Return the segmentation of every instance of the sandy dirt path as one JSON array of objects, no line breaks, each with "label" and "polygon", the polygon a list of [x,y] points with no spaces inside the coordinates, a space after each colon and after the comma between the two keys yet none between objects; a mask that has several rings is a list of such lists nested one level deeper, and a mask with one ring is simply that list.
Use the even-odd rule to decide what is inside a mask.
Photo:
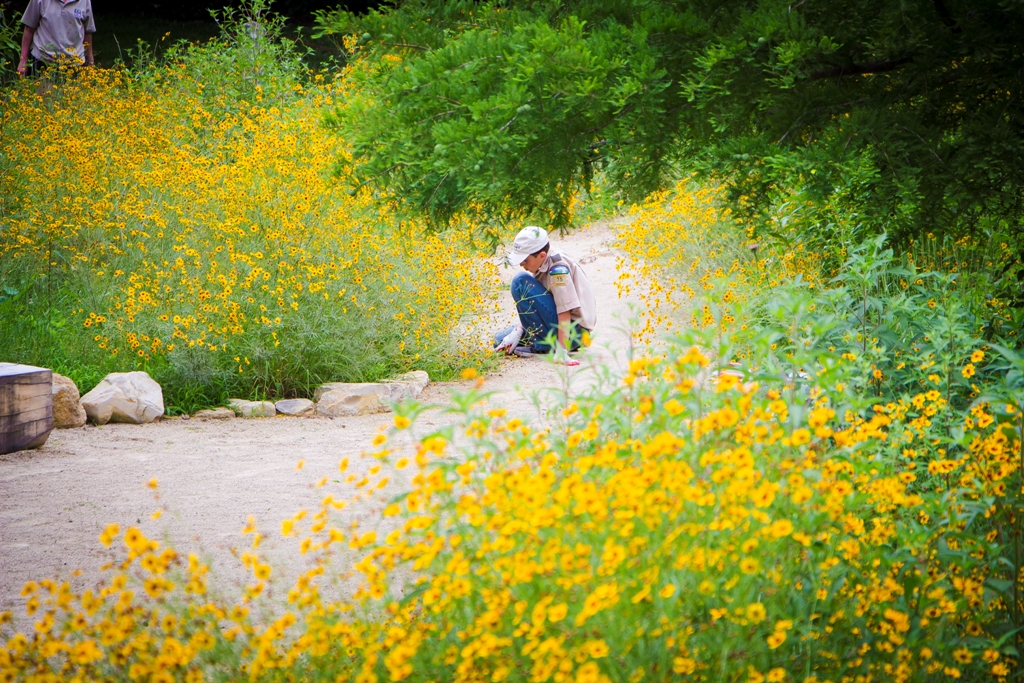
[{"label": "sandy dirt path", "polygon": [[[361,477],[375,462],[359,456],[370,448],[373,435],[390,424],[390,414],[348,418],[279,418],[259,420],[169,420],[142,426],[116,424],[53,432],[43,448],[0,456],[0,609],[24,615],[21,588],[27,580],[54,577],[70,580],[77,591],[96,584],[99,567],[114,556],[96,540],[107,523],[138,527],[149,536],[170,543],[180,552],[196,552],[212,562],[218,585],[237,588],[246,578],[231,552],[248,544],[241,531],[249,514],[255,515],[268,540],[261,549],[276,566],[284,566],[282,577],[301,571],[310,559],[295,552],[294,543],[279,536],[280,522],[301,509],[315,509],[326,494],[349,500],[356,488],[337,472],[340,459],[349,458],[349,473]],[[554,241],[554,248],[578,259],[592,281],[599,306],[599,324],[592,347],[579,354],[582,366],[567,371],[541,358],[510,359],[486,379],[485,388],[496,393],[491,402],[507,408],[512,415],[544,418],[544,411],[565,400],[543,390],[535,402],[536,391],[569,385],[572,392],[592,381],[597,368],[617,368],[622,364],[630,338],[625,330],[632,302],[618,298],[614,227],[599,223]],[[373,500],[350,506],[339,514],[341,522],[371,525],[379,519],[383,500],[400,492],[409,482],[395,479]],[[498,329],[512,321],[513,309],[507,291],[497,293],[503,310],[470,326],[473,330]],[[468,388],[472,382],[429,385],[420,401],[443,406],[450,403],[449,391]],[[454,420],[438,408],[421,417],[420,433]],[[154,477],[160,483],[157,493],[145,486]],[[507,283],[515,271],[505,267],[501,272]],[[150,517],[158,506],[166,510],[158,520]],[[320,489],[315,485],[325,476],[330,480]]]}]

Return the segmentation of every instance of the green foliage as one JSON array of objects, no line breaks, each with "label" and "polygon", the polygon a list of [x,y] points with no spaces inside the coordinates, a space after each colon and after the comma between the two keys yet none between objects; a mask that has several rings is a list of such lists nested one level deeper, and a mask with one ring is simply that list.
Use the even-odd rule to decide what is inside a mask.
[{"label": "green foliage", "polygon": [[[1019,231],[1024,185],[1024,143],[1019,73],[1023,62],[1024,11],[1002,0],[898,3],[864,0],[837,6],[820,0],[798,3],[780,0],[733,3],[624,1],[510,2],[469,3],[458,0],[410,0],[360,18],[341,12],[320,15],[321,30],[356,35],[365,68],[355,74],[364,90],[359,103],[334,117],[352,136],[358,163],[350,170],[356,180],[385,182],[412,206],[443,222],[459,210],[474,208],[497,220],[539,216],[558,226],[567,220],[569,199],[601,166],[625,198],[636,198],[664,185],[678,169],[697,169],[726,183],[738,214],[767,220],[794,192],[820,210],[811,225],[822,239],[845,241],[886,231],[900,241],[929,232],[958,234],[983,230]],[[828,211],[840,206],[853,223],[831,222]],[[381,61],[386,53],[401,56],[401,62]]]},{"label": "green foliage", "polygon": [[[558,226],[569,224],[572,199],[579,190],[589,188],[598,164],[609,158],[605,148],[613,145],[623,164],[607,166],[606,173],[620,188],[628,183],[635,198],[658,186],[668,172],[663,162],[630,164],[627,137],[641,135],[656,138],[669,134],[672,119],[659,116],[667,83],[643,31],[614,23],[594,31],[583,18],[534,15],[519,8],[456,2],[433,7],[427,3],[404,6],[393,14],[373,12],[360,21],[345,13],[320,16],[323,29],[345,32],[367,28],[362,38],[374,67],[349,71],[358,85],[356,98],[330,120],[344,129],[362,163],[351,171],[356,182],[387,181],[412,208],[445,223],[460,211],[477,210],[486,221],[535,219]],[[378,60],[381,54],[398,52],[405,60]]]},{"label": "green foliage", "polygon": [[21,39],[23,32],[23,26],[20,22],[21,12],[11,12],[6,6],[0,6],[0,86],[5,85],[17,78],[17,66],[20,59],[21,45]]}]

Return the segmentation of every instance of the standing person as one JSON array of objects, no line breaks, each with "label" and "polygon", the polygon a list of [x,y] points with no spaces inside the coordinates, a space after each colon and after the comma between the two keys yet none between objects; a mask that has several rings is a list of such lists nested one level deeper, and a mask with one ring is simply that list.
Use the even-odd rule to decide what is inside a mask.
[{"label": "standing person", "polygon": [[51,64],[64,59],[69,59],[81,65],[93,65],[92,35],[96,29],[90,0],[31,0],[21,20],[24,25],[20,59],[17,70],[19,75],[33,75],[43,64]]},{"label": "standing person", "polygon": [[512,277],[511,291],[520,321],[495,335],[495,349],[521,356],[550,353],[553,349],[555,361],[571,366],[579,365],[579,361],[570,358],[568,352],[577,350],[589,337],[596,325],[596,302],[590,282],[585,272],[574,260],[564,254],[552,252],[547,232],[540,227],[528,226],[517,234],[508,260],[514,266],[521,266],[525,270]]}]

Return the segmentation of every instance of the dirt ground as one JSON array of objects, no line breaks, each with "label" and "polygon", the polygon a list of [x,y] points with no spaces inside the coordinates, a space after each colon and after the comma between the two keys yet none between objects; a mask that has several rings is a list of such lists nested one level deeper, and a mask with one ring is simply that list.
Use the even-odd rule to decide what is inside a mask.
[{"label": "dirt ground", "polygon": [[[25,581],[50,577],[70,580],[76,591],[95,585],[102,565],[114,556],[97,541],[100,533],[109,523],[138,527],[149,536],[172,544],[179,552],[196,552],[212,562],[218,585],[237,588],[245,578],[231,550],[248,544],[241,531],[251,513],[268,539],[261,549],[275,566],[284,566],[281,577],[301,571],[308,559],[294,551],[292,540],[280,538],[280,522],[301,509],[315,509],[326,494],[348,500],[356,491],[337,470],[340,459],[350,458],[349,472],[360,476],[376,461],[359,456],[370,448],[373,435],[391,424],[390,413],[350,418],[294,418],[210,420],[167,420],[147,425],[114,424],[53,432],[43,448],[0,456],[0,609],[24,615],[21,588]],[[568,385],[570,394],[595,379],[598,368],[621,368],[629,340],[627,330],[631,301],[620,299],[614,284],[618,275],[613,227],[604,222],[553,241],[554,249],[576,257],[592,281],[600,313],[593,345],[578,355],[583,365],[574,369],[558,368],[543,358],[509,359],[484,382],[495,394],[491,401],[518,416],[544,419],[546,410],[566,400],[555,390]],[[345,524],[373,525],[379,519],[384,500],[402,491],[408,481],[394,480],[372,500],[348,507],[338,515]],[[424,415],[416,427],[422,434],[454,419],[443,412],[451,391],[469,387],[471,382],[429,385],[420,401],[440,406]],[[499,329],[513,320],[513,309],[508,293],[501,293],[502,311],[474,325],[473,329]],[[154,477],[160,483],[156,493],[145,484]],[[158,507],[165,511],[158,520],[150,517]],[[503,275],[508,281],[515,271],[504,267]],[[315,485],[325,476],[329,482],[320,489]]]}]

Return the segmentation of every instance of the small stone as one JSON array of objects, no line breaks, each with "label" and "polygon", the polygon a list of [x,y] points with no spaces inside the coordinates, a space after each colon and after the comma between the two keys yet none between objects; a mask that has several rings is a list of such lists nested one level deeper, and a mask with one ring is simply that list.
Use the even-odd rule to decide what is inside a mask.
[{"label": "small stone", "polygon": [[289,416],[313,416],[315,409],[315,404],[311,401],[307,399],[285,399],[275,403],[275,408],[278,413]]},{"label": "small stone", "polygon": [[193,418],[200,419],[213,419],[217,420],[228,419],[232,419],[236,416],[234,412],[231,408],[221,407],[213,409],[200,410],[193,414]]},{"label": "small stone", "polygon": [[86,411],[81,404],[79,390],[73,381],[67,377],[54,373],[52,374],[53,422],[54,428],[64,429],[81,427],[86,423],[87,419]]},{"label": "small stone", "polygon": [[89,419],[97,425],[101,425],[111,422],[124,422],[138,424],[155,422],[165,412],[161,387],[144,371],[123,373],[111,373],[81,399],[81,403]]},{"label": "small stone", "polygon": [[229,399],[229,407],[239,416],[245,418],[255,418],[274,417],[277,413],[274,403],[269,401],[250,401],[242,399]]}]

